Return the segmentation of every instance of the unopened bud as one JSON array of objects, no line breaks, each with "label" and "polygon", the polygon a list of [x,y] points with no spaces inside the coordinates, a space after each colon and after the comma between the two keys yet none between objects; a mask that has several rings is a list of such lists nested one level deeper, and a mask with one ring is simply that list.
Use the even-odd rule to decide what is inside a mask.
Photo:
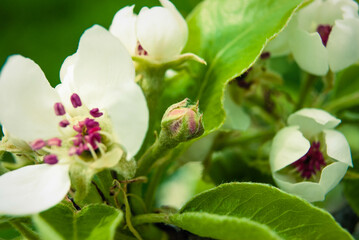
[{"label": "unopened bud", "polygon": [[186,99],[169,107],[166,111],[162,119],[161,125],[162,131],[166,132],[167,137],[176,142],[184,142],[202,135],[204,131],[202,120],[202,114],[199,113],[198,103],[195,105],[190,105],[189,99]]}]

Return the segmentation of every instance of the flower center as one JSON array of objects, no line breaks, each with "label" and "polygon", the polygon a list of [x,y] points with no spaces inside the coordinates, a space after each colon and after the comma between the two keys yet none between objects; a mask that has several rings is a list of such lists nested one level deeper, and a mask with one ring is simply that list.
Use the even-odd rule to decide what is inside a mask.
[{"label": "flower center", "polygon": [[328,39],[332,29],[332,26],[328,25],[319,25],[317,28],[317,32],[318,32],[322,40],[323,45],[326,47]]},{"label": "flower center", "polygon": [[306,154],[298,160],[292,164],[304,179],[309,179],[314,175],[316,175],[326,164],[323,155],[320,150],[320,143],[318,142],[313,142],[310,148]]},{"label": "flower center", "polygon": [[142,56],[147,56],[148,54],[148,53],[142,46],[138,41],[137,45],[136,52],[137,55]]},{"label": "flower center", "polygon": [[79,96],[76,93],[72,94],[70,99],[72,106],[74,109],[71,113],[67,112],[63,104],[59,102],[54,104],[54,111],[57,116],[61,116],[63,118],[59,122],[59,131],[61,136],[47,140],[39,139],[34,141],[30,144],[33,150],[45,153],[44,162],[48,164],[56,164],[62,159],[74,159],[86,161],[97,160],[99,154],[103,154],[107,151],[107,146],[113,142],[113,138],[112,135],[102,130],[101,125],[108,126],[107,122],[108,118],[102,116],[105,114],[97,108],[89,109],[84,106]]}]

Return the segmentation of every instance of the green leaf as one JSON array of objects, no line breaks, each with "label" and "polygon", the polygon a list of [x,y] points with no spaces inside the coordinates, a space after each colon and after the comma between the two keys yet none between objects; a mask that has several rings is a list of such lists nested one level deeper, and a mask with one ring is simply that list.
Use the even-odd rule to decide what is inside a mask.
[{"label": "green leaf", "polygon": [[200,107],[204,114],[204,125],[207,133],[214,131],[222,125],[225,119],[225,115],[223,107],[224,89],[227,83],[232,79],[240,75],[244,72],[256,61],[267,42],[277,34],[285,25],[297,7],[303,1],[299,0],[275,0],[207,0],[198,5],[187,20],[189,28],[189,37],[188,44],[184,52],[191,52],[201,57],[207,62],[207,66],[199,65],[194,66],[192,72],[196,77],[198,87],[193,90],[198,91],[194,95],[200,102]]},{"label": "green leaf", "polygon": [[250,117],[241,106],[237,105],[232,99],[228,91],[229,90],[225,91],[224,102],[224,107],[226,114],[226,120],[223,125],[221,129],[234,130],[238,130],[243,131],[247,130],[250,125],[251,120]]},{"label": "green leaf", "polygon": [[350,205],[351,207],[357,215],[358,217],[359,215],[359,190],[358,192],[359,184],[359,180],[357,179],[355,180],[344,180],[343,182],[344,188],[344,192],[346,199]]},{"label": "green leaf", "polygon": [[233,148],[228,148],[221,151],[214,152],[212,156],[210,165],[208,169],[208,173],[213,182],[218,185],[224,183],[238,181],[242,182],[245,181],[262,182],[269,183],[273,183],[271,175],[265,173],[259,170],[260,164],[268,164],[268,161],[254,160],[246,160],[246,155],[245,155],[248,150],[244,150]]},{"label": "green leaf", "polygon": [[359,88],[359,64],[355,64],[357,65],[353,65],[338,73],[336,81],[335,87],[333,90],[333,98],[335,99],[337,98],[346,96],[353,93],[357,92]]},{"label": "green leaf", "polygon": [[116,228],[121,221],[123,216],[121,211],[112,207],[105,205],[96,204],[85,207],[80,211],[76,211],[64,205],[60,204],[39,214],[33,216],[33,220],[37,229],[39,232],[42,239],[48,239],[59,240],[64,239],[68,240],[75,239],[113,239],[114,237]]},{"label": "green leaf", "polygon": [[319,208],[313,206],[307,202],[295,196],[285,193],[278,189],[268,185],[252,183],[232,183],[225,184],[196,196],[183,207],[178,214],[172,215],[170,219],[172,223],[184,229],[200,236],[221,239],[319,239],[332,240],[341,239],[353,239],[350,234],[340,227],[329,213]]}]

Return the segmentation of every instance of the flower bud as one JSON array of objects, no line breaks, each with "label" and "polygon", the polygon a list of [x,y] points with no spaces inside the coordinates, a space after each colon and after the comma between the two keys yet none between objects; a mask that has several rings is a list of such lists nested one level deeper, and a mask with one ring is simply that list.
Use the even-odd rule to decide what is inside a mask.
[{"label": "flower bud", "polygon": [[203,115],[199,113],[198,103],[195,105],[190,105],[188,97],[182,101],[178,103],[174,104],[167,109],[162,119],[161,126],[163,131],[170,140],[177,142],[184,142],[202,135],[204,131],[202,120]]}]

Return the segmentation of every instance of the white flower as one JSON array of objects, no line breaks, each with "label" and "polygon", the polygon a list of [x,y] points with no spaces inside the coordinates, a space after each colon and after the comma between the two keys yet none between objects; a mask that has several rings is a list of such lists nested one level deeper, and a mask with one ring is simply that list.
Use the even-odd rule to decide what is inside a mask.
[{"label": "white flower", "polygon": [[353,64],[359,60],[359,26],[358,5],[355,1],[349,0],[316,0],[298,11],[290,22],[286,30],[279,34],[278,40],[276,39],[268,45],[267,50],[271,52],[273,56],[289,53],[288,50],[292,53],[295,60],[302,69],[312,74],[321,76],[326,75],[329,69],[334,72],[339,71]]},{"label": "white flower", "polygon": [[284,128],[278,132],[274,139],[270,155],[270,162],[272,174],[275,181],[280,188],[288,192],[299,196],[311,202],[324,200],[326,193],[336,186],[346,173],[348,166],[352,166],[352,162],[349,144],[343,134],[333,129],[341,122],[325,111],[317,109],[303,109],[291,115],[288,120],[289,127]]},{"label": "white flower", "polygon": [[82,35],[77,53],[65,60],[61,70],[61,83],[54,90],[49,84],[39,66],[29,59],[18,55],[9,57],[1,72],[0,79],[0,88],[3,92],[0,96],[0,122],[12,136],[25,141],[32,147],[38,157],[40,164],[27,166],[0,176],[0,214],[21,215],[33,214],[45,210],[61,201],[67,193],[70,187],[69,173],[74,169],[80,169],[90,175],[103,169],[115,166],[122,157],[123,152],[127,152],[127,159],[132,158],[140,148],[147,130],[148,110],[144,96],[139,86],[134,83],[135,72],[132,60],[127,51],[111,33],[99,26],[93,26]]},{"label": "white flower", "polygon": [[188,36],[188,28],[185,20],[171,2],[167,0],[160,0],[163,7],[159,7],[157,6],[149,9],[146,7],[142,8],[138,15],[134,14],[133,11],[134,6],[128,6],[119,10],[116,14],[110,27],[110,32],[120,39],[132,56],[146,56],[161,62],[170,61],[178,57],[186,44]]}]

